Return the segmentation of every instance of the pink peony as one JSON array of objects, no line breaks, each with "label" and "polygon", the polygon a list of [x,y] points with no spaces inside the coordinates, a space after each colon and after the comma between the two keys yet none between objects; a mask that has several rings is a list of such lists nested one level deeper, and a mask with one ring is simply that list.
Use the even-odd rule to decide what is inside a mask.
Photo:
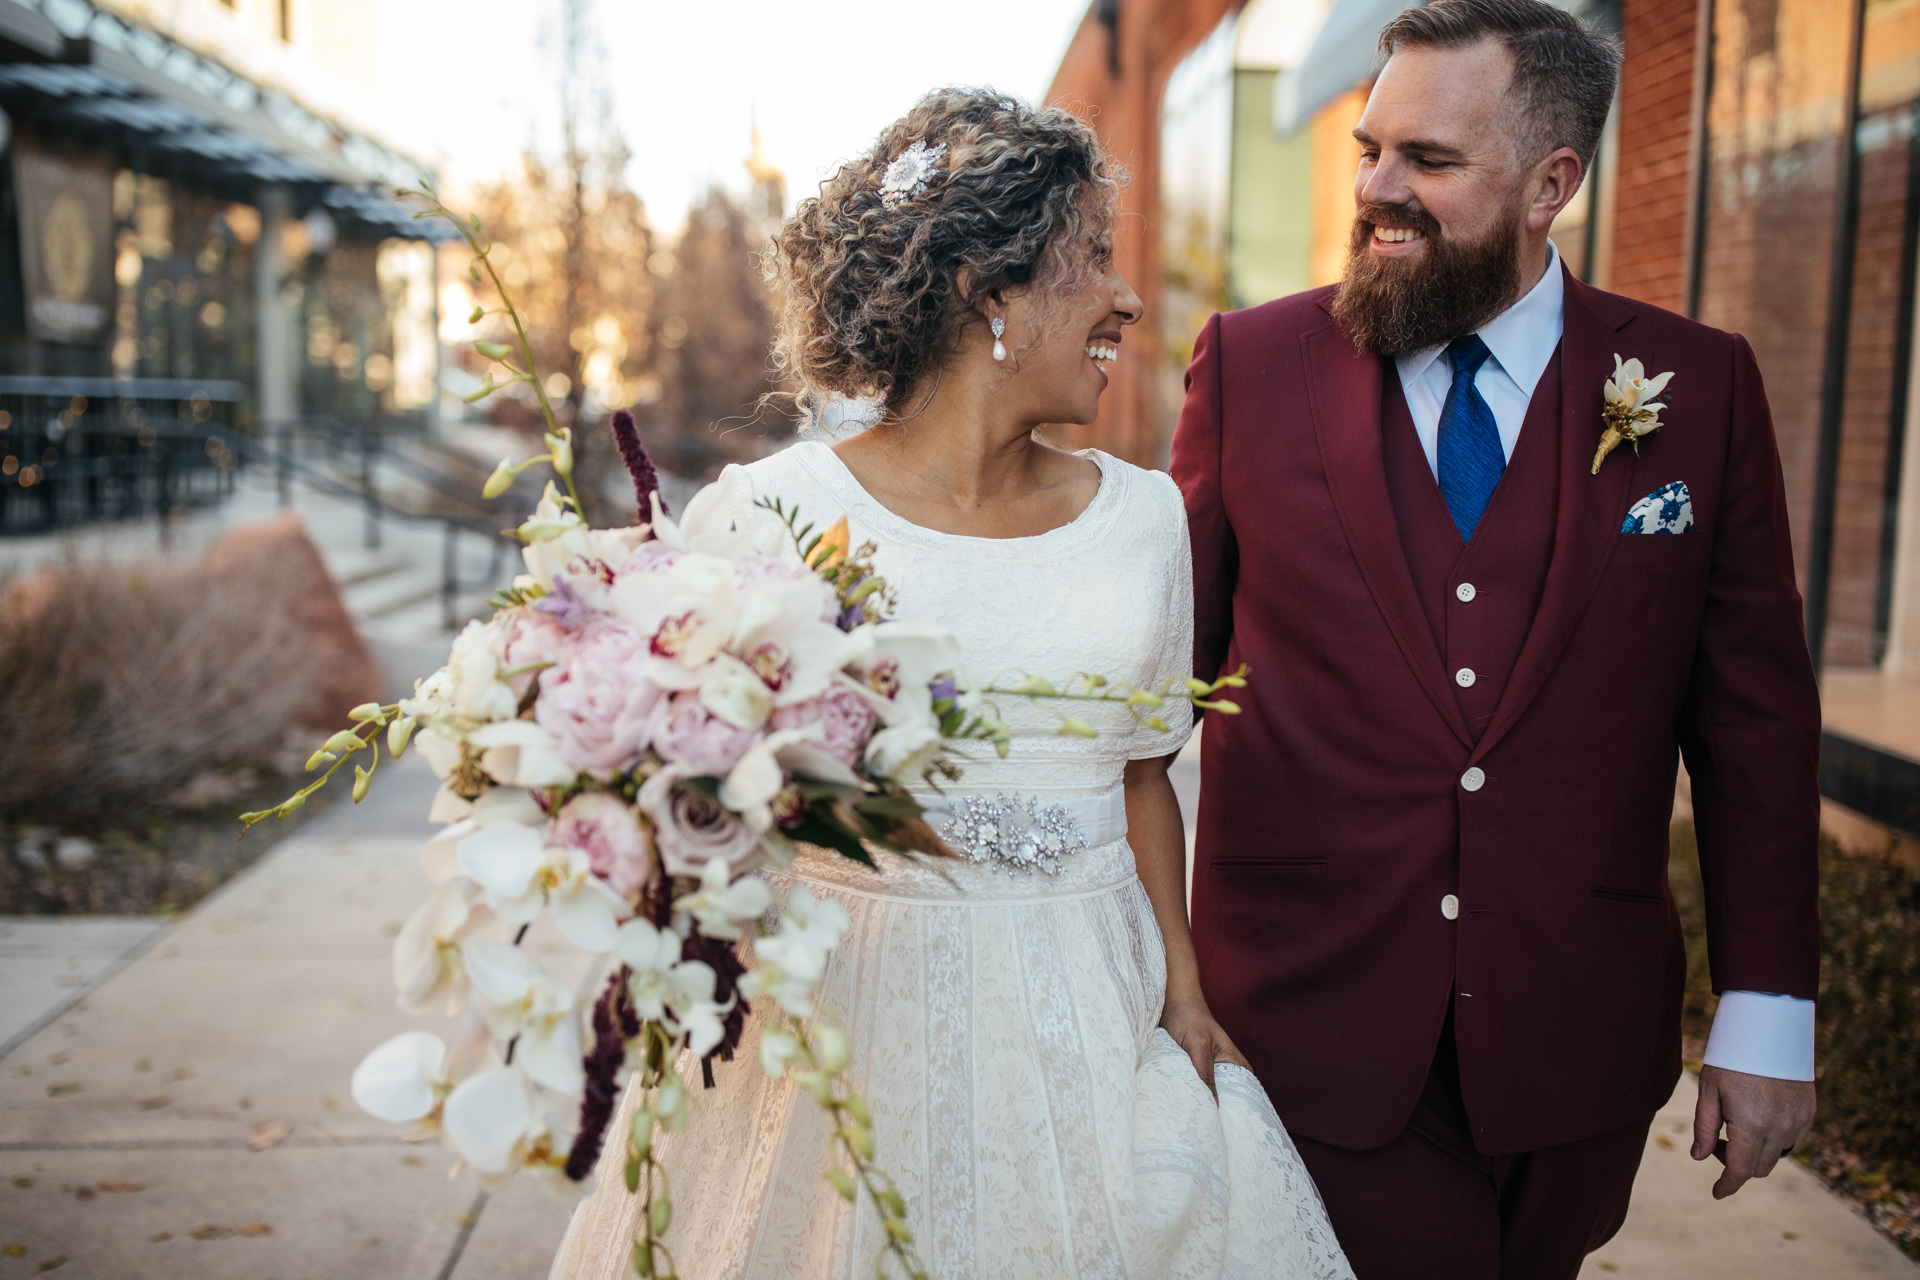
[{"label": "pink peony", "polygon": [[544,671],[534,713],[537,722],[558,740],[561,757],[576,769],[604,774],[623,772],[634,766],[668,707],[664,693],[645,676],[647,637],[633,627],[616,619],[602,617],[591,620],[556,650],[553,666]]},{"label": "pink peony", "polygon": [[735,876],[760,861],[761,840],[754,830],[715,799],[680,785],[682,779],[689,775],[684,766],[671,765],[659,770],[639,789],[638,804],[654,823],[656,843],[663,867],[670,876],[700,876],[714,857],[723,858]]},{"label": "pink peony", "polygon": [[774,729],[795,729],[810,733],[816,744],[833,757],[850,766],[860,758],[872,734],[876,718],[866,699],[859,693],[836,682],[818,697],[776,709],[772,717]]},{"label": "pink peony", "polygon": [[585,791],[568,800],[549,823],[547,840],[553,845],[586,853],[591,871],[631,904],[638,892],[654,878],[655,868],[648,833],[628,801],[605,791]]},{"label": "pink peony", "polygon": [[[548,614],[526,606],[502,612],[498,624],[504,629],[500,645],[500,664],[503,671],[554,661],[559,651],[569,638],[569,632]],[[533,680],[542,673],[536,671],[523,671],[507,678],[516,697],[522,697]]]},{"label": "pink peony", "polygon": [[662,758],[683,766],[687,775],[724,778],[761,735],[755,730],[744,729],[714,715],[702,702],[697,692],[689,691],[673,695],[668,712],[653,737],[653,746]]}]

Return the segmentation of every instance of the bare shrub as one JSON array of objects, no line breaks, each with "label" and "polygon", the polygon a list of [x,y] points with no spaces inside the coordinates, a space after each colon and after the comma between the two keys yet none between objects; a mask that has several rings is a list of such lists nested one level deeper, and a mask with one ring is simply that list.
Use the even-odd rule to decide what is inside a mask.
[{"label": "bare shrub", "polygon": [[19,819],[91,826],[164,804],[210,770],[268,767],[294,729],[337,721],[352,704],[378,696],[377,672],[313,546],[291,517],[231,532],[199,565],[140,568],[81,566],[36,574],[10,584],[0,610],[0,813]]}]

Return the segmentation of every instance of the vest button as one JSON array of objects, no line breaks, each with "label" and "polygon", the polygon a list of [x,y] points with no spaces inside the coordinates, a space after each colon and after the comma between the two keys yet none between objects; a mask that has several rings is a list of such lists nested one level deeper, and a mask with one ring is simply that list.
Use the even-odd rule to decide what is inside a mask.
[{"label": "vest button", "polygon": [[1447,920],[1451,921],[1457,919],[1459,912],[1459,900],[1456,895],[1448,894],[1442,898],[1440,905],[1441,914]]},{"label": "vest button", "polygon": [[1461,583],[1456,588],[1455,593],[1460,602],[1471,602],[1477,594],[1475,586],[1471,583]]},{"label": "vest button", "polygon": [[1480,767],[1474,766],[1465,771],[1460,780],[1461,787],[1469,792],[1477,792],[1485,785],[1486,775]]},{"label": "vest button", "polygon": [[1463,688],[1471,687],[1475,682],[1477,678],[1476,674],[1472,669],[1463,667],[1455,673],[1456,683]]}]

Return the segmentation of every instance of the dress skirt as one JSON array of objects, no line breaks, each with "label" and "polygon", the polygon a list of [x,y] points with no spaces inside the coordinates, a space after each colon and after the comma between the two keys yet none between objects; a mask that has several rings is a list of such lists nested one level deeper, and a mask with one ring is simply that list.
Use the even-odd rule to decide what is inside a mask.
[{"label": "dress skirt", "polygon": [[[890,858],[879,874],[832,855],[810,852],[773,879],[777,893],[796,881],[847,906],[853,928],[832,956],[815,1003],[841,1020],[853,1040],[850,1082],[872,1110],[876,1162],[902,1191],[917,1249],[936,1280],[1070,1278],[1349,1277],[1315,1188],[1262,1089],[1246,1070],[1216,1066],[1218,1102],[1159,1023],[1166,964],[1158,927],[1124,839],[1076,853],[1057,876],[964,862],[910,863]],[[714,1064],[715,1089],[695,1088],[689,1125],[656,1144],[671,1179],[674,1222],[664,1238],[684,1280],[869,1280],[884,1245],[884,1230],[871,1202],[846,1203],[821,1175],[833,1153],[830,1120],[803,1089],[766,1077],[757,1060],[764,1014],[754,1013],[735,1061]],[[593,1192],[578,1208],[551,1270],[552,1280],[609,1280],[628,1275],[638,1200],[623,1188],[624,1140],[635,1095],[630,1091],[610,1129]]]}]

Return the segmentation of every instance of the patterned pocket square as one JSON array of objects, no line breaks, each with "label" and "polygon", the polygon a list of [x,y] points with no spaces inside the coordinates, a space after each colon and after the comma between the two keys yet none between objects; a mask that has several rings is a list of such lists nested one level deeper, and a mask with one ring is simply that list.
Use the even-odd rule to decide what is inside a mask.
[{"label": "patterned pocket square", "polygon": [[1675,481],[1642,498],[1631,507],[1621,528],[1622,534],[1681,534],[1692,530],[1694,521],[1689,490],[1685,482]]}]

